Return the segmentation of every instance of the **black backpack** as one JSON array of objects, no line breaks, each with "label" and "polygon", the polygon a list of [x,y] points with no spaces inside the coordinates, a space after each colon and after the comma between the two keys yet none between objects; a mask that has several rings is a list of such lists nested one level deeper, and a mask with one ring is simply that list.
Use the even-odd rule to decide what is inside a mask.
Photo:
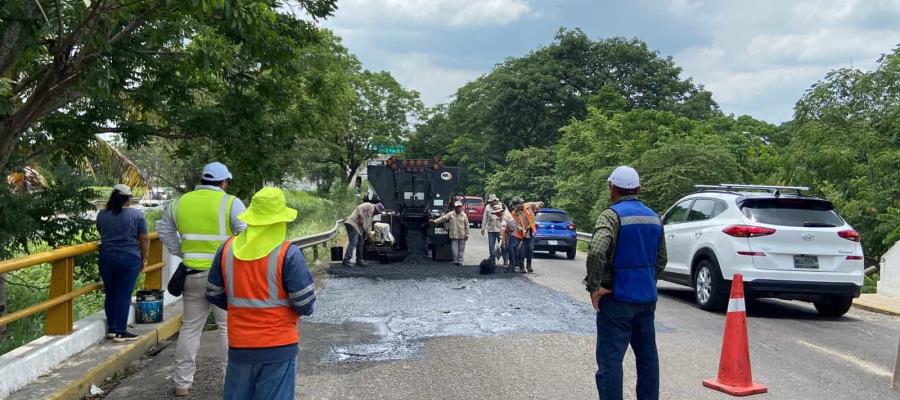
[{"label": "black backpack", "polygon": [[491,258],[482,260],[479,265],[479,274],[493,274],[496,269],[496,265],[495,260],[492,256]]}]

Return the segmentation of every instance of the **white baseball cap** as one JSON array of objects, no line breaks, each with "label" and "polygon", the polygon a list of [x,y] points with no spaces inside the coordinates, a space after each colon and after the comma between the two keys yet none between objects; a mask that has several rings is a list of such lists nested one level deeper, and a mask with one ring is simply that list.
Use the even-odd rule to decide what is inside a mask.
[{"label": "white baseball cap", "polygon": [[130,187],[124,184],[117,184],[113,186],[113,189],[117,191],[121,194],[127,196],[131,196],[133,195],[131,190]]},{"label": "white baseball cap", "polygon": [[232,179],[232,175],[229,171],[227,167],[223,164],[219,162],[213,162],[204,166],[202,173],[202,178],[206,180],[213,181],[222,181],[228,179]]},{"label": "white baseball cap", "polygon": [[463,205],[462,201],[456,200],[458,201],[455,201],[453,205],[456,207],[458,207],[463,206]]},{"label": "white baseball cap", "polygon": [[634,189],[640,187],[640,182],[638,173],[634,168],[627,166],[618,166],[612,173],[607,180],[618,188],[627,189]]}]

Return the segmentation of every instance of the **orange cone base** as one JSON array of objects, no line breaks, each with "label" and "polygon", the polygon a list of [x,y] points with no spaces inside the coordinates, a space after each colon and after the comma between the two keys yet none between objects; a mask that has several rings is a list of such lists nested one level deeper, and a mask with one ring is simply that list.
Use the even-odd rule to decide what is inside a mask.
[{"label": "orange cone base", "polygon": [[754,383],[746,387],[739,387],[722,384],[716,379],[707,379],[703,381],[703,386],[726,393],[733,396],[746,396],[758,394],[767,393],[767,388],[765,385]]}]

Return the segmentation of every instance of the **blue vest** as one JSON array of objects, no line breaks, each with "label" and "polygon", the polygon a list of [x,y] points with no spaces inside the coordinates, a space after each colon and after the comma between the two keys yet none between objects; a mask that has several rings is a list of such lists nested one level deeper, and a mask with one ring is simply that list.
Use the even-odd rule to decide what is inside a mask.
[{"label": "blue vest", "polygon": [[617,300],[633,303],[649,303],[657,300],[656,273],[655,269],[658,249],[662,234],[662,228],[659,216],[637,199],[618,202],[610,207],[618,215],[620,223],[613,262],[614,274],[614,284],[612,293]]}]

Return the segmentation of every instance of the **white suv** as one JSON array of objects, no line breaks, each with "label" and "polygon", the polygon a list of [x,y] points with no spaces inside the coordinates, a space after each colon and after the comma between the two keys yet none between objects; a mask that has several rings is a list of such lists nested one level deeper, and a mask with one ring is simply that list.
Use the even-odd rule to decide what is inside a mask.
[{"label": "white suv", "polygon": [[703,309],[721,311],[728,302],[731,280],[735,273],[742,273],[747,297],[771,297],[792,300],[812,301],[821,315],[835,317],[845,314],[852,304],[852,299],[859,296],[864,277],[864,263],[859,234],[842,219],[827,200],[802,195],[809,188],[723,184],[713,186],[697,185],[698,191],[680,200],[663,215],[668,261],[662,279],[694,287],[696,303]]}]

